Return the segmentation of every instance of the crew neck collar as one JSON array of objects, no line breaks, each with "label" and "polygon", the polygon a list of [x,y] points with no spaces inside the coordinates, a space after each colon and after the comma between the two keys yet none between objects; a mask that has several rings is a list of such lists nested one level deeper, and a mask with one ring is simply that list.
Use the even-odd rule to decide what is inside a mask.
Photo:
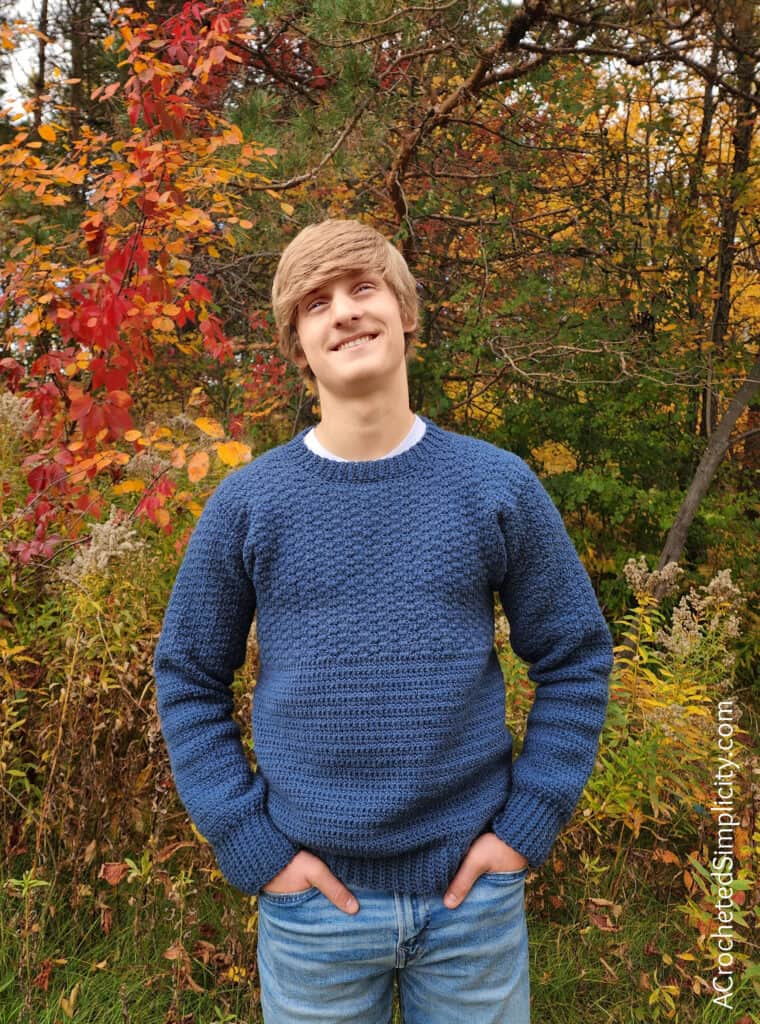
[{"label": "crew neck collar", "polygon": [[360,483],[394,478],[418,470],[444,449],[447,432],[427,416],[417,413],[426,426],[423,436],[409,448],[394,456],[362,461],[339,461],[325,458],[312,451],[304,442],[304,436],[312,427],[305,427],[284,446],[285,451],[298,467],[311,475],[316,475],[335,482]]}]

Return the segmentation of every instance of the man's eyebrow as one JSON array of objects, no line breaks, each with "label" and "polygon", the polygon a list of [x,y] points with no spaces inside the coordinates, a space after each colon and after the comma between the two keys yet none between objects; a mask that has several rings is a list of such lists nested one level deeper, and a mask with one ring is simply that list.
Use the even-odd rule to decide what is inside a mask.
[{"label": "man's eyebrow", "polygon": [[[360,269],[347,272],[347,276],[353,279],[361,277],[367,277],[378,278],[381,276],[379,272],[367,269]],[[301,301],[304,301],[322,290],[329,285],[333,278],[330,278],[306,292],[302,297]],[[344,275],[335,275],[339,277]]]}]

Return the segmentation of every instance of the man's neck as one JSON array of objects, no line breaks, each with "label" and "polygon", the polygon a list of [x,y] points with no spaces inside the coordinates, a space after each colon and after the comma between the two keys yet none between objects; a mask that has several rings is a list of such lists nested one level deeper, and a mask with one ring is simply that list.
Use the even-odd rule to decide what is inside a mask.
[{"label": "man's neck", "polygon": [[322,417],[315,430],[315,436],[326,449],[336,455],[352,461],[366,461],[382,458],[405,438],[414,424],[415,415],[407,406],[400,408],[390,408],[360,409],[344,406],[328,410],[323,410]]}]

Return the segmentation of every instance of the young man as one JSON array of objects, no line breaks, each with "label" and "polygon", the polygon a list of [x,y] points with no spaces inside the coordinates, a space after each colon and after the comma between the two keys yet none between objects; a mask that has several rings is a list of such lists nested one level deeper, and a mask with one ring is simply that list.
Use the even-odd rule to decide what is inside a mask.
[{"label": "young man", "polygon": [[[155,656],[159,712],[178,792],[230,883],[259,898],[258,962],[265,1024],[326,1021],[389,1024],[395,974],[405,1024],[460,1024],[463,1016],[480,1024],[525,1024],[529,1019],[528,947],[523,887],[528,867],[541,866],[575,807],[592,768],[607,706],[612,640],[588,579],[551,499],[525,461],[493,444],[445,429],[409,408],[406,361],[418,319],[415,281],[400,253],[372,228],[355,221],[329,220],[306,228],[284,249],[274,281],[273,302],[281,348],[317,386],[322,420],[224,479],[205,505],[178,573]],[[515,760],[505,718],[504,680],[493,644],[494,591],[510,622],[510,641],[536,687],[521,754]],[[233,673],[243,662],[255,612],[260,665],[252,705],[257,770],[252,772],[231,716]]]}]

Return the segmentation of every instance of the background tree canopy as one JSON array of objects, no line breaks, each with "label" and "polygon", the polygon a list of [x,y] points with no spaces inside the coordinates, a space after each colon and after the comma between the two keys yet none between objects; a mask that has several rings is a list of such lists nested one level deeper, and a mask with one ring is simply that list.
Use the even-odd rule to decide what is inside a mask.
[{"label": "background tree canopy", "polygon": [[[388,4],[164,3],[105,8],[88,0],[50,0],[27,29],[7,15],[3,30],[7,50],[26,39],[29,102],[3,126],[3,375],[14,394],[30,396],[40,419],[28,481],[37,498],[25,516],[33,541],[19,542],[22,562],[52,555],[57,543],[83,528],[64,509],[103,513],[106,479],[124,485],[122,457],[156,447],[134,424],[185,412],[189,401],[221,423],[225,436],[255,450],[292,434],[317,412],[275,350],[268,293],[279,252],[304,224],[330,216],[366,218],[396,240],[423,288],[424,319],[410,386],[414,407],[519,452],[547,475],[609,610],[621,609],[620,566],[632,549],[706,569],[728,564],[756,591],[755,560],[749,557],[759,445],[756,393],[758,338],[757,12],[753,4],[463,4],[400,7]],[[179,507],[173,481],[162,478],[163,491],[147,483],[136,512],[171,530]],[[691,508],[677,518],[699,468],[700,481]],[[231,464],[248,452],[225,449]]]}]

